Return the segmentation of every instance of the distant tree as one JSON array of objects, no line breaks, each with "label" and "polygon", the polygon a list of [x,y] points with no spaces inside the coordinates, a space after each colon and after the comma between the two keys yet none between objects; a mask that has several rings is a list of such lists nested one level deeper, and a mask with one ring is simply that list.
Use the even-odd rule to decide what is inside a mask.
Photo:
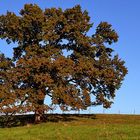
[{"label": "distant tree", "polygon": [[[91,37],[87,33],[92,27],[93,23],[90,23],[90,18],[87,11],[82,11],[80,6],[78,5],[70,9],[63,10],[54,8],[42,10],[36,5],[30,4],[26,4],[20,12],[20,16],[8,11],[6,15],[0,15],[0,38],[5,39],[8,44],[12,42],[19,44],[13,50],[13,56],[12,60],[15,66],[10,68],[8,64],[5,69],[0,68],[0,72],[4,71],[8,75],[6,91],[2,89],[3,80],[1,80],[0,92],[1,97],[0,107],[2,113],[7,107],[7,105],[11,107],[10,109],[17,113],[29,112],[31,111],[35,112],[35,121],[40,122],[43,118],[44,111],[48,111],[58,104],[62,110],[73,110],[86,109],[90,106],[103,105],[104,108],[109,108],[113,102],[115,96],[115,92],[120,86],[127,72],[124,62],[116,55],[112,55],[113,49],[108,45],[118,41],[118,34],[113,30],[111,25],[106,22],[102,22],[97,26],[96,31]],[[51,104],[49,105],[43,101],[48,98],[51,98]],[[9,98],[5,98],[5,95],[10,97],[11,102],[15,104],[10,106]],[[2,108],[7,103],[6,107]],[[2,60],[0,65],[3,64]]]}]

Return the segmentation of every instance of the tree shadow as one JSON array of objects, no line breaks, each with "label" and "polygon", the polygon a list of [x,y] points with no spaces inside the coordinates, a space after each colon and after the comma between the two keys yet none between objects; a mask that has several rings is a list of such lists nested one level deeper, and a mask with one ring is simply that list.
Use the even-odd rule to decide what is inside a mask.
[{"label": "tree shadow", "polygon": [[[21,115],[9,116],[9,118],[5,118],[8,116],[0,116],[0,128],[10,127],[14,127],[23,126],[30,124],[35,124],[34,122],[35,118],[34,114],[30,114],[26,115]],[[68,122],[75,121],[77,120],[78,122],[78,119],[83,118],[96,119],[96,115],[94,114],[44,114],[44,118],[42,122]]]}]

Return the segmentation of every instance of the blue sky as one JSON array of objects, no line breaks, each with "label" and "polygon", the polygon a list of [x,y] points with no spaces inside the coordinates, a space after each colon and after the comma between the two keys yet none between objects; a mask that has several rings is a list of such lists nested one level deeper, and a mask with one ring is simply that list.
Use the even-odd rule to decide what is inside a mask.
[{"label": "blue sky", "polygon": [[[60,7],[64,9],[73,7],[74,6],[78,4],[80,4],[83,10],[87,10],[88,11],[91,18],[91,22],[95,23],[94,24],[93,29],[89,33],[90,35],[94,31],[96,26],[101,22],[99,21],[106,21],[110,23],[117,32],[119,35],[119,39],[118,43],[117,43],[112,46],[122,59],[126,61],[126,65],[128,69],[128,74],[125,79],[123,83],[121,88],[116,92],[116,97],[112,106],[111,109],[104,110],[105,113],[116,113],[133,114],[135,109],[135,114],[140,114],[140,58],[140,14],[139,16],[140,10],[140,0],[19,0],[12,0],[14,1],[7,0],[3,0],[1,1],[0,2],[0,14],[5,14],[7,10],[10,11],[14,12],[18,14],[19,10],[23,7],[25,3],[35,3],[39,5],[42,9],[53,7]],[[0,40],[0,50],[8,56],[12,56],[12,45],[11,43],[9,47],[5,42],[5,41]],[[95,108],[91,108],[91,112],[94,113],[102,113],[104,108],[100,107],[93,107]],[[81,113],[87,113],[90,111],[85,111]]]}]

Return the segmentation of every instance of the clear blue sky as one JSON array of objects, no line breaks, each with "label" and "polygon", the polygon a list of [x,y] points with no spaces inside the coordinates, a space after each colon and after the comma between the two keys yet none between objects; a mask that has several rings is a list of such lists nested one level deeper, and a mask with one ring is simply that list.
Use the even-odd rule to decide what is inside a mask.
[{"label": "clear blue sky", "polygon": [[[106,21],[112,24],[115,29],[118,33],[120,38],[119,39],[118,43],[114,44],[113,47],[115,50],[120,56],[120,57],[126,61],[126,65],[128,69],[128,74],[125,79],[122,86],[116,93],[116,97],[113,104],[111,109],[105,110],[106,113],[126,113],[130,114],[134,113],[134,108],[136,114],[140,114],[140,14],[140,0],[1,0],[0,3],[0,14],[4,14],[7,10],[13,12],[18,13],[21,8],[23,8],[24,4],[27,3],[35,3],[39,5],[42,9],[53,7],[60,7],[64,9],[72,7],[76,5],[76,4],[80,4],[83,10],[87,10],[88,11],[90,16],[91,16],[91,22],[94,22],[94,29],[89,33],[92,33],[97,25],[98,25],[100,21]],[[12,47],[7,47],[7,44],[5,42],[0,40],[0,50],[8,56],[12,56]],[[95,107],[97,108],[91,108],[91,112],[98,113],[102,113],[104,108],[100,107]],[[84,111],[83,113],[88,113],[88,111]]]}]

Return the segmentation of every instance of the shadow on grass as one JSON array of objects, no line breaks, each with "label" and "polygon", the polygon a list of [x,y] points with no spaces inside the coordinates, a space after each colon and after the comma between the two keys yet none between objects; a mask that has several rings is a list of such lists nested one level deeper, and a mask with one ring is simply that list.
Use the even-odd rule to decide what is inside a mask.
[{"label": "shadow on grass", "polygon": [[[28,114],[30,115],[23,115],[7,116],[0,116],[0,128],[11,127],[24,126],[28,124],[34,124],[35,116],[32,114]],[[92,114],[45,114],[44,117],[44,121],[42,122],[70,122],[76,120],[78,120],[78,118],[85,118],[96,119],[96,115]]]}]

